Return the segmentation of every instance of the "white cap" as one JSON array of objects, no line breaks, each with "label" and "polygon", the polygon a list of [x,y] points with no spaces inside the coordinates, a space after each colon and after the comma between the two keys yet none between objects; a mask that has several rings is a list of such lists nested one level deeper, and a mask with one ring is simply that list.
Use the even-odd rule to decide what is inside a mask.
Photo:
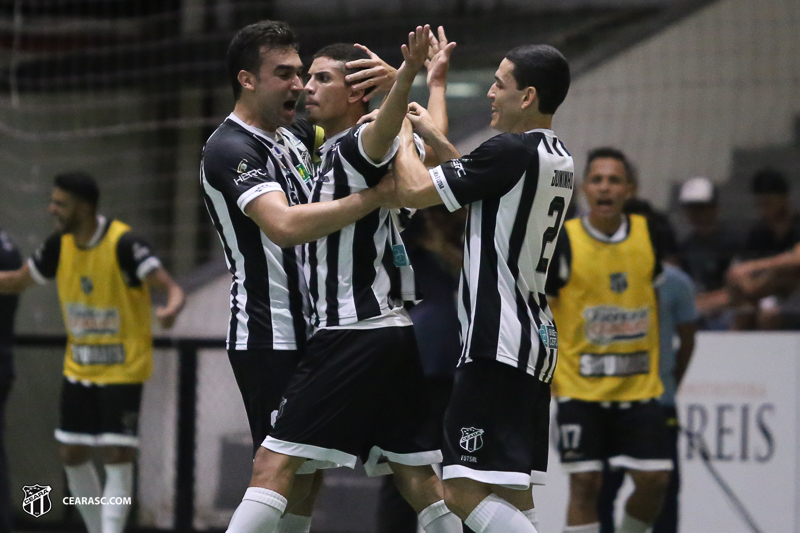
[{"label": "white cap", "polygon": [[706,177],[699,176],[690,179],[683,183],[680,189],[679,200],[680,204],[706,204],[714,202],[716,198],[716,193],[714,184]]}]

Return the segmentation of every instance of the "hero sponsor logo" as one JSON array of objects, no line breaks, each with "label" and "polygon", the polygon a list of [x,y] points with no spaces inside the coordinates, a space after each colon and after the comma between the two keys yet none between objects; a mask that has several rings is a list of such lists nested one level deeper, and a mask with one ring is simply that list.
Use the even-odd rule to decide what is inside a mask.
[{"label": "hero sponsor logo", "polygon": [[649,308],[626,309],[615,306],[597,306],[584,309],[583,313],[585,324],[585,335],[590,342],[599,345],[605,345],[620,341],[631,341],[643,338],[647,335],[650,325]]},{"label": "hero sponsor logo", "polygon": [[260,168],[250,168],[249,163],[245,158],[239,164],[236,171],[238,175],[234,180],[235,184],[239,185],[254,177],[267,177],[266,172]]}]

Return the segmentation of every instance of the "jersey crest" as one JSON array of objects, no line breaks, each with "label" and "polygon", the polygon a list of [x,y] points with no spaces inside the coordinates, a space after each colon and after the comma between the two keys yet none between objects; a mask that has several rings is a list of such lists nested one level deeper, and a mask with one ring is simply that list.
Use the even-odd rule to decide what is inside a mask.
[{"label": "jersey crest", "polygon": [[615,293],[620,294],[627,290],[628,286],[628,276],[627,272],[618,272],[610,274],[610,290]]},{"label": "jersey crest", "polygon": [[470,453],[474,452],[482,448],[484,443],[482,437],[484,430],[472,427],[461,428],[461,433],[462,435],[459,441],[460,447]]}]

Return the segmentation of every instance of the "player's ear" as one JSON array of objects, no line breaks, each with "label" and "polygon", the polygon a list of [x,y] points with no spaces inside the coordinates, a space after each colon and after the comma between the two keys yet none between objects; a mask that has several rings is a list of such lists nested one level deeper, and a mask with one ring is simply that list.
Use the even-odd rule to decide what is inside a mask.
[{"label": "player's ear", "polygon": [[237,78],[243,89],[254,90],[255,86],[255,75],[245,70],[241,70],[238,74]]},{"label": "player's ear", "polygon": [[538,111],[538,95],[537,91],[535,87],[530,86],[525,88],[521,104],[521,109],[526,109],[530,108]]},{"label": "player's ear", "polygon": [[354,90],[351,85],[348,97],[348,103],[352,103],[361,102],[366,94],[366,92],[364,89]]}]

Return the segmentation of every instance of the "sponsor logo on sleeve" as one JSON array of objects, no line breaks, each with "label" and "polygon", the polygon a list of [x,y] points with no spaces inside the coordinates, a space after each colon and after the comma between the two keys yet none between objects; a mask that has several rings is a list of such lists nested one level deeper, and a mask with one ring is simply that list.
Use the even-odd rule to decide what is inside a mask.
[{"label": "sponsor logo on sleeve", "polygon": [[451,159],[453,169],[454,169],[458,177],[463,177],[467,174],[462,163],[461,160],[457,159],[453,159],[452,161]]},{"label": "sponsor logo on sleeve", "polygon": [[267,174],[265,170],[260,168],[252,168],[249,162],[244,158],[237,167],[237,172],[238,176],[234,179],[234,184],[240,185],[252,178],[259,177],[266,178]]}]

